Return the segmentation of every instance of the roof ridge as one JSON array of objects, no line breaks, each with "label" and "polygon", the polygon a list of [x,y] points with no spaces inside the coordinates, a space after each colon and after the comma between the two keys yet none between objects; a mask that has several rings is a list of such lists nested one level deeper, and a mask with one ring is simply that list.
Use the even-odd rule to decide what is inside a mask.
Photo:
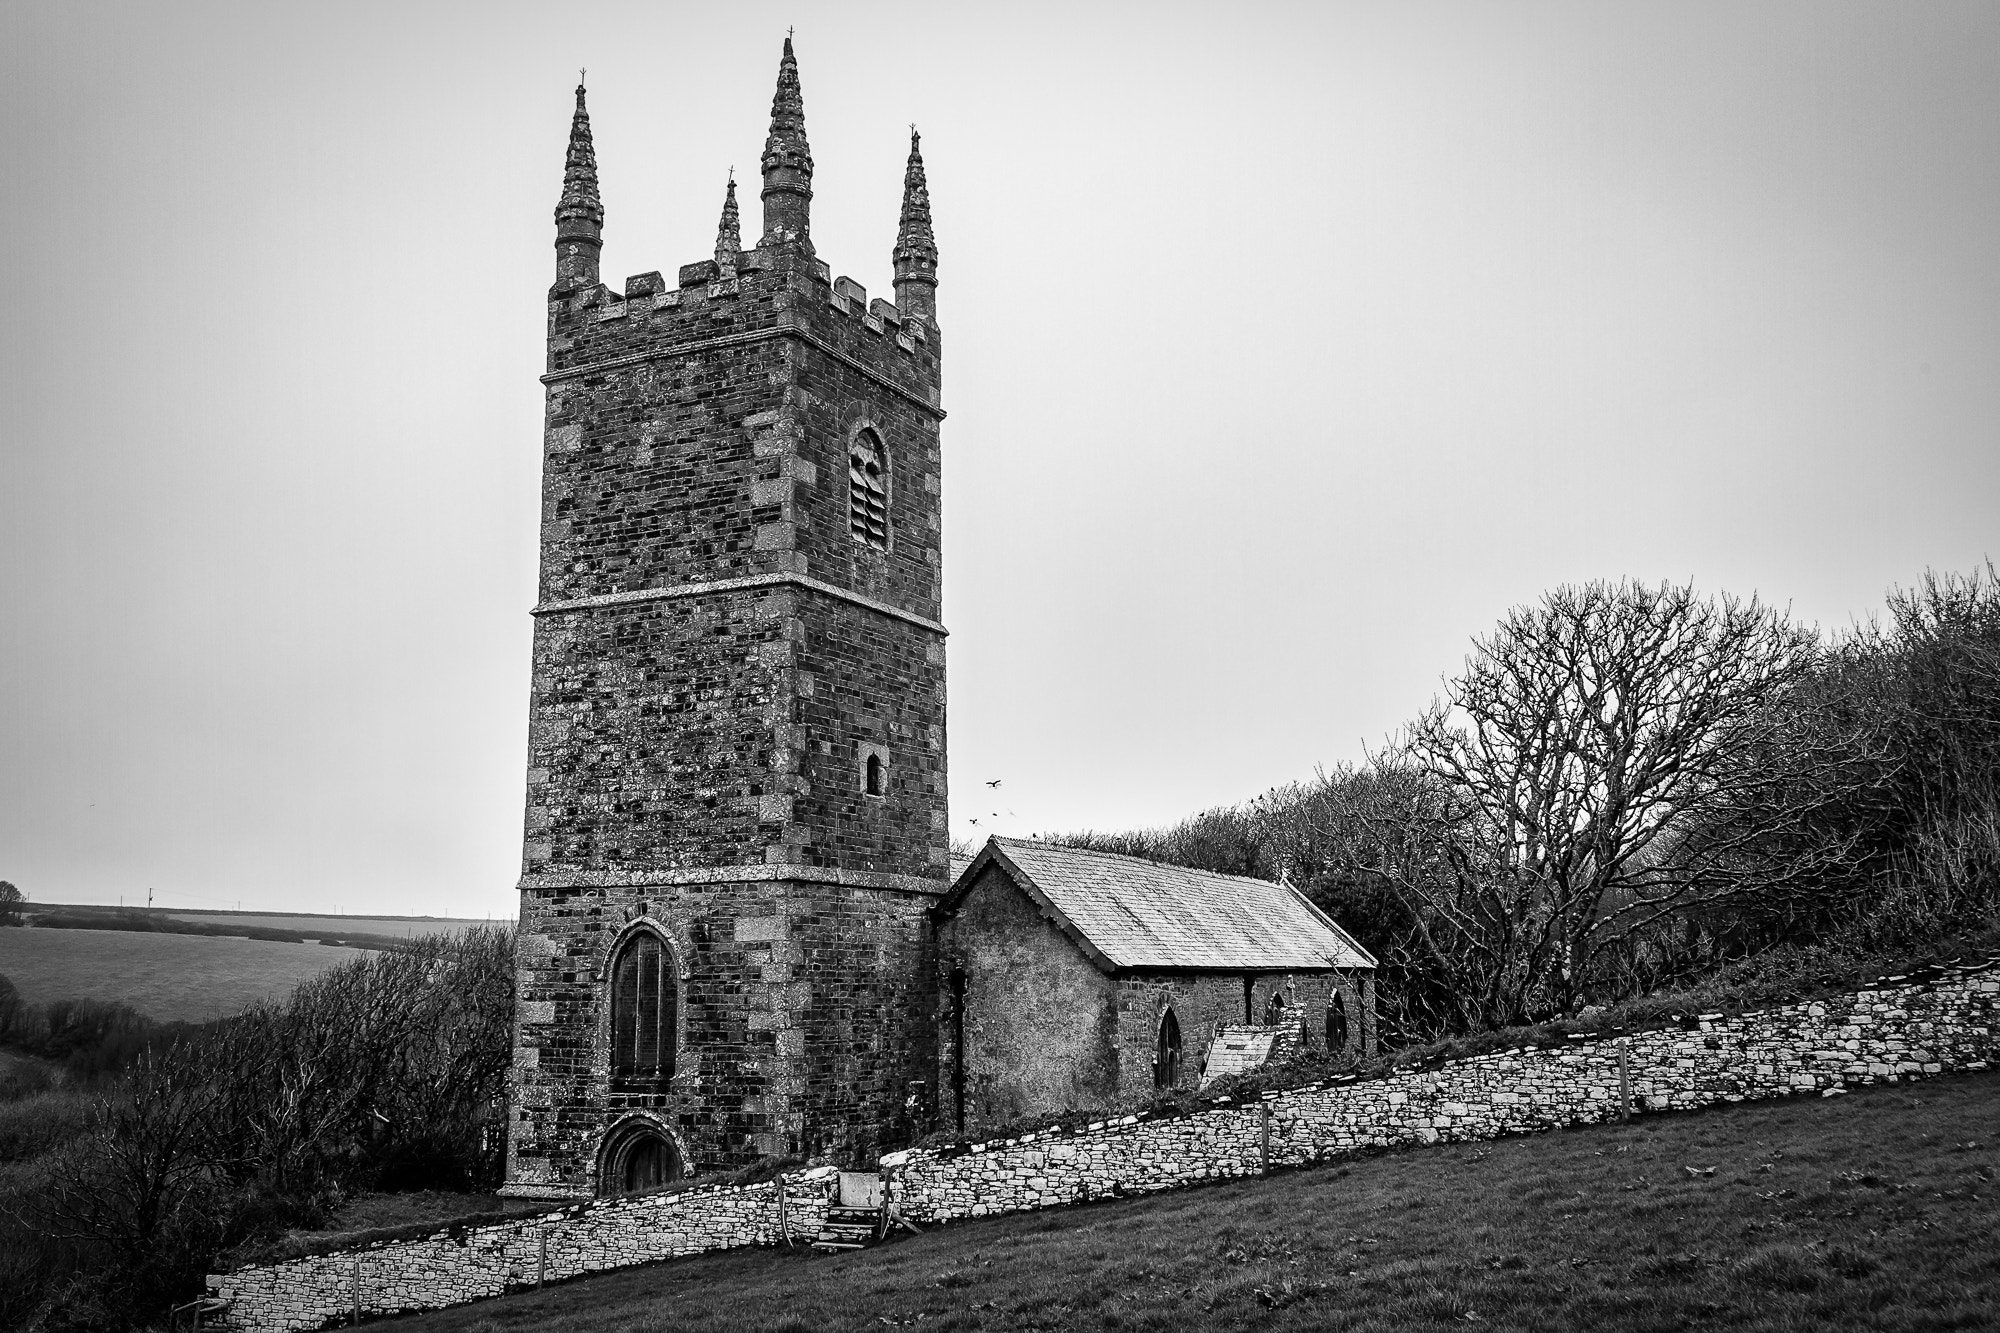
[{"label": "roof ridge", "polygon": [[1010,844],[1053,849],[1069,854],[1084,855],[1130,862],[1216,878],[1274,886],[1282,885],[1283,881],[1250,875],[1233,874],[1154,858],[1081,847],[1046,839],[1005,837],[991,834],[992,841]]}]

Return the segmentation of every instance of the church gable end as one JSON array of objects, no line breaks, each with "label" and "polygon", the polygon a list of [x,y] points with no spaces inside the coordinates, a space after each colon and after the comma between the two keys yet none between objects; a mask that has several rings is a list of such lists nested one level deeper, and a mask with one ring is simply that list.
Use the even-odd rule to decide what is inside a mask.
[{"label": "church gable end", "polygon": [[1100,1111],[1115,1106],[1119,1092],[1117,987],[1002,864],[989,858],[968,882],[962,880],[940,922],[939,956],[948,998],[940,1047],[946,1116],[955,1126],[974,1132],[1052,1110]]}]

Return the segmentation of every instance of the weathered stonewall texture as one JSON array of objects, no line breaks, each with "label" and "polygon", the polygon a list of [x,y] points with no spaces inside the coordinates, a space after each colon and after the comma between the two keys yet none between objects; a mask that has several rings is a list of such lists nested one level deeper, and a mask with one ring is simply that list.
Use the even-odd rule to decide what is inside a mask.
[{"label": "weathered stonewall texture", "polygon": [[[1363,1149],[1478,1139],[1613,1119],[1619,1114],[1621,1044],[1635,1106],[1660,1112],[1988,1067],[2000,1018],[2000,970],[1990,967],[1727,1019],[1707,1017],[1686,1028],[1477,1056],[1430,1070],[1274,1094],[1254,1103],[1159,1120],[1136,1116],[965,1149],[895,1152],[882,1159],[895,1207],[915,1221],[941,1221],[1061,1205],[1111,1195],[1147,1192],[1327,1160]],[[554,1212],[234,1272],[211,1280],[211,1290],[231,1302],[218,1327],[257,1333],[318,1329],[352,1318],[358,1272],[363,1316],[446,1306],[534,1286],[545,1235],[548,1281],[709,1250],[778,1242],[777,1184],[593,1202]],[[824,1170],[786,1179],[789,1226],[794,1237],[818,1230],[830,1201],[833,1173]]]},{"label": "weathered stonewall texture", "polygon": [[1256,1102],[1170,1118],[1122,1117],[1075,1132],[1056,1131],[970,1148],[893,1153],[884,1160],[898,1208],[912,1219],[931,1222],[1032,1209],[1260,1173],[1270,1167],[1303,1165],[1363,1149],[1478,1139],[1613,1119],[1619,1115],[1621,1046],[1635,1108],[1664,1112],[1986,1066],[2000,1012],[2000,973],[1985,971],[1723,1019],[1712,1015],[1687,1028],[1483,1055],[1424,1071],[1272,1094]]},{"label": "weathered stonewall texture", "polygon": [[[731,1247],[781,1242],[780,1182],[591,1202],[478,1226],[445,1228],[421,1238],[375,1243],[340,1252],[243,1269],[210,1279],[210,1290],[229,1304],[208,1326],[252,1333],[288,1333],[325,1328],[352,1320],[447,1307],[596,1272]],[[784,1224],[793,1240],[815,1236],[825,1219],[836,1174],[826,1169],[787,1177],[783,1183]]]},{"label": "weathered stonewall texture", "polygon": [[[508,1186],[513,1196],[569,1198],[617,1190],[615,1159],[635,1136],[671,1143],[674,1170],[704,1171],[774,1155],[859,1164],[923,1131],[935,1075],[935,973],[927,908],[947,886],[945,658],[941,615],[939,329],[933,316],[936,261],[921,161],[913,144],[896,252],[898,304],[876,299],[817,260],[808,230],[812,167],[796,60],[786,43],[763,163],[764,237],[743,250],[732,182],[712,258],[611,286],[598,281],[604,206],[580,87],[557,220],[557,277],[549,295],[539,603],[535,615]],[[609,996],[617,951],[639,931],[658,938],[674,990],[671,1075],[613,1071]],[[849,453],[865,438],[882,458],[879,531],[853,532]]]}]

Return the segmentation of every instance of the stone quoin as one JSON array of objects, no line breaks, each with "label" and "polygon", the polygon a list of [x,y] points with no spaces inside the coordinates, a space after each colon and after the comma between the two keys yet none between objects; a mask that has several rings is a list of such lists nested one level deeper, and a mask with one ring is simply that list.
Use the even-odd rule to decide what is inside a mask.
[{"label": "stone quoin", "polygon": [[913,132],[893,256],[896,302],[875,299],[817,259],[809,226],[813,174],[798,66],[787,38],[762,163],[763,236],[742,247],[734,179],[727,183],[714,257],[608,287],[597,273],[605,214],[584,91],[579,85],[556,221],[556,280],[549,293],[540,580],[535,625],[507,1193],[556,1199],[615,1193],[772,1155],[860,1163],[919,1132],[930,1111],[936,1025],[930,906],[947,888],[944,629],[940,623],[940,332],[934,312],[937,257],[922,158]]}]

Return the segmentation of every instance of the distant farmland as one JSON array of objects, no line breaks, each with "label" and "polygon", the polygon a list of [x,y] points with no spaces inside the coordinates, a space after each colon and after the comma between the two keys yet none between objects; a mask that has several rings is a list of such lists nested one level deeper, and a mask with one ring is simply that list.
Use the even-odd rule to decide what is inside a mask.
[{"label": "distant farmland", "polygon": [[299,983],[360,955],[360,951],[314,944],[292,944],[235,937],[150,933],[116,930],[0,929],[0,972],[14,982],[24,1000],[37,1003],[60,999],[91,999],[126,1002],[155,1019],[200,1021],[238,1012],[261,999],[282,997]]},{"label": "distant farmland", "polygon": [[360,935],[406,938],[437,933],[458,933],[471,927],[489,923],[477,919],[434,917],[375,917],[317,914],[258,913],[191,909],[166,911],[160,914],[174,920],[225,928],[234,926],[261,927],[291,931],[312,939],[328,938],[345,939]]},{"label": "distant farmland", "polygon": [[39,903],[29,906],[27,928],[0,929],[0,969],[30,1002],[76,999],[122,1001],[161,1021],[200,1021],[237,1012],[262,999],[283,997],[300,983],[364,952],[399,948],[410,938],[433,934],[456,934],[491,922],[465,918],[180,910],[176,911]]}]

